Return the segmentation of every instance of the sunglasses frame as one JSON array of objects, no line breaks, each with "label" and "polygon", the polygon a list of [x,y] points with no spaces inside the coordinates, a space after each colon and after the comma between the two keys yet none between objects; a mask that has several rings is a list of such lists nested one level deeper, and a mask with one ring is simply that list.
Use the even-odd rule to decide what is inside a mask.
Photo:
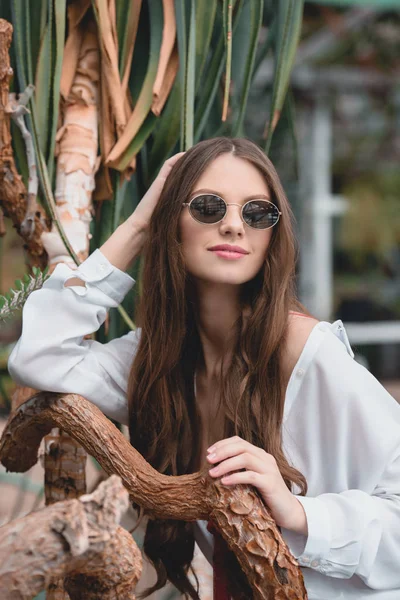
[{"label": "sunglasses frame", "polygon": [[[236,203],[228,203],[220,196],[216,194],[202,192],[195,196],[187,203],[182,203],[182,206],[186,206],[189,208],[189,212],[192,218],[197,222],[203,225],[214,225],[221,222],[225,217],[227,213],[227,207],[232,205],[242,207],[240,212],[242,221],[245,225],[253,230],[265,231],[274,227],[279,221],[282,214],[278,207],[271,201],[264,198],[259,199],[255,198],[248,200],[245,204],[241,205]],[[192,213],[190,209],[190,205],[195,199],[205,195],[213,196],[221,200],[225,204],[226,208],[225,213],[222,218],[215,222],[211,223],[206,223],[198,220]],[[264,228],[260,228],[254,227],[248,224],[245,220],[243,216],[243,210],[248,203],[255,202],[258,200],[268,203],[275,207],[278,213],[278,218],[276,222],[272,225],[268,227]]]}]

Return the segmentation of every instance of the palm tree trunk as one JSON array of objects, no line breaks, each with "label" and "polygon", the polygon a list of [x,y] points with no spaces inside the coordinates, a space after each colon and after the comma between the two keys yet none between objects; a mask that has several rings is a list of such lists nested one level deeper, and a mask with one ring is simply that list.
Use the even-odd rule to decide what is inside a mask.
[{"label": "palm tree trunk", "polygon": [[[98,111],[99,51],[95,25],[92,23],[84,29],[79,37],[81,43],[79,52],[74,48],[77,58],[76,70],[69,89],[63,88],[65,99],[63,109],[63,123],[57,134],[57,163],[55,196],[59,218],[68,239],[78,257],[82,261],[86,259],[89,253],[89,229],[93,211],[92,195],[95,185],[95,172],[97,168],[98,140]],[[56,428],[45,440],[45,498],[48,505],[61,500],[76,498],[86,492],[86,453],[77,442]],[[66,251],[54,223],[52,231],[41,236],[49,257],[50,271],[59,263],[66,262],[75,267]],[[68,596],[64,589],[63,580],[51,581],[47,594],[48,600],[66,600]]]},{"label": "palm tree trunk", "polygon": [[[99,50],[95,27],[93,22],[83,30],[79,55],[74,77],[69,90],[62,90],[66,94],[63,109],[63,123],[57,134],[57,164],[55,197],[58,210],[58,216],[69,241],[78,257],[81,261],[86,259],[89,253],[90,225],[93,211],[92,196],[95,185],[95,173],[97,169],[98,141],[99,79],[100,75]],[[54,223],[51,232],[42,235],[42,239],[49,256],[49,263],[52,268],[61,261],[75,266],[70,256],[66,251]]]}]

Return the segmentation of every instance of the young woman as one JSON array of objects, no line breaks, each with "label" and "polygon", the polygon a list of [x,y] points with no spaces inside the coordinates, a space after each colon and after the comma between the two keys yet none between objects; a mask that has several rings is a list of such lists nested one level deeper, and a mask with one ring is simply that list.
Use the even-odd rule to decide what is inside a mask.
[{"label": "young woman", "polygon": [[[296,299],[294,290],[295,245],[290,208],[273,165],[256,145],[245,139],[215,138],[198,144],[166,162],[159,175],[131,217],[76,270],[60,263],[42,289],[31,294],[24,308],[22,334],[9,359],[9,370],[16,382],[44,390],[79,393],[100,407],[107,415],[129,425],[132,443],[158,471],[172,475],[192,472],[208,464],[211,476],[221,478],[224,485],[251,484],[257,487],[303,571],[309,599],[350,599],[399,600],[400,590],[400,407],[375,378],[355,361],[342,322],[321,322],[309,316]],[[151,522],[147,526],[144,550],[157,569],[159,589],[168,579],[183,593],[199,598],[187,575],[193,557],[194,538],[208,557],[212,538],[202,523]],[[108,309],[119,304],[134,282],[124,271],[143,249],[145,256],[142,293],[137,318],[140,329],[105,344],[83,338],[103,324]]]}]

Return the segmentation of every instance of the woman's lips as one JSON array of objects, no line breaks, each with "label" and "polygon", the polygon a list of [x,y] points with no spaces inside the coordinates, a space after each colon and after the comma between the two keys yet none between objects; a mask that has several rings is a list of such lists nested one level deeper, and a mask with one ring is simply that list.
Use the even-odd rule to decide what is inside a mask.
[{"label": "woman's lips", "polygon": [[211,250],[211,252],[223,258],[230,260],[236,260],[242,258],[246,256],[246,254],[241,253],[233,251],[221,250]]}]

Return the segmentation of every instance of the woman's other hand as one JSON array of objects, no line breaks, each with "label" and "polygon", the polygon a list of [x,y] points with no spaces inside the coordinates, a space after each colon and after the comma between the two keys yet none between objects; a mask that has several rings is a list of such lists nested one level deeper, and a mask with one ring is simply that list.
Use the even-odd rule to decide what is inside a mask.
[{"label": "woman's other hand", "polygon": [[209,471],[210,476],[221,479],[221,483],[227,486],[239,484],[248,484],[256,487],[265,503],[268,507],[277,525],[293,531],[307,535],[307,519],[302,505],[286,486],[274,457],[270,454],[237,436],[219,441],[208,448],[207,460],[211,465],[218,464]]}]

